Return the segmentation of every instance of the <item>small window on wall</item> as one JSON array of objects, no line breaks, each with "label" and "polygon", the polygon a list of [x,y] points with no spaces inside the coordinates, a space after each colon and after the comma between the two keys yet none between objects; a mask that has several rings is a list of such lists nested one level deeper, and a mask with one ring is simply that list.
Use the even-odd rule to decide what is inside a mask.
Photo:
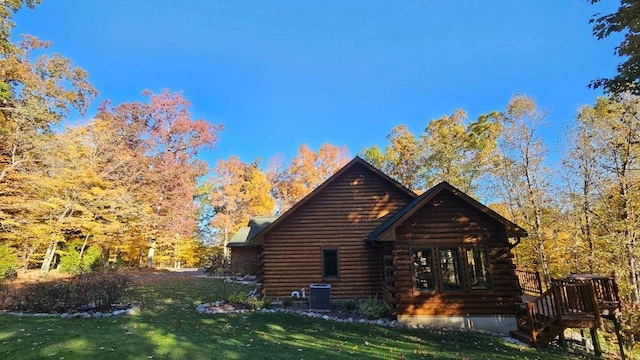
[{"label": "small window on wall", "polygon": [[476,248],[467,248],[466,251],[469,276],[470,288],[473,290],[483,290],[490,289],[489,265],[487,251],[486,247],[478,247]]},{"label": "small window on wall", "polygon": [[338,249],[323,249],[322,266],[322,276],[326,278],[338,278]]},{"label": "small window on wall", "polygon": [[445,249],[439,249],[440,267],[442,283],[442,290],[461,290],[462,288],[461,283],[459,254],[457,248],[449,248]]},{"label": "small window on wall", "polygon": [[412,254],[414,271],[415,286],[418,291],[429,291],[435,289],[435,284],[433,270],[433,258],[431,249],[421,249],[417,250],[413,250]]}]

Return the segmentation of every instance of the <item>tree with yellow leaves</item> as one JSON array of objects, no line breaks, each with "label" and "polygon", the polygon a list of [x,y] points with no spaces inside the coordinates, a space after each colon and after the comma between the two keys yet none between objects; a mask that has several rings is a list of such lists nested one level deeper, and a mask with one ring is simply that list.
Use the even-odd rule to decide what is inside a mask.
[{"label": "tree with yellow leaves", "polygon": [[227,160],[219,160],[214,170],[214,174],[206,185],[208,192],[208,197],[215,213],[211,221],[211,226],[216,229],[216,234],[224,246],[233,234],[242,227],[246,225],[249,219],[256,216],[272,216],[275,209],[275,202],[271,195],[271,186],[266,175],[259,167],[261,161],[257,160],[250,164],[242,162],[237,156],[232,156]]}]

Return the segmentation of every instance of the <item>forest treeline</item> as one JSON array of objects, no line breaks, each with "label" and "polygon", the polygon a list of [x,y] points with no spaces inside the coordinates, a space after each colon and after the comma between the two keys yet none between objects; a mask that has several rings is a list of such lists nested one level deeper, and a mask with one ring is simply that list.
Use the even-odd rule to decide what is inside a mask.
[{"label": "forest treeline", "polygon": [[[165,90],[159,93],[144,91],[144,100],[117,104],[104,101],[86,123],[60,128],[75,114],[85,114],[98,92],[88,81],[88,74],[63,55],[47,53],[48,42],[24,35],[19,42],[11,42],[12,14],[23,6],[33,6],[40,1],[9,0],[0,5],[0,212],[0,274],[19,268],[40,268],[45,272],[56,265],[74,271],[96,266],[201,266],[212,243],[224,243],[253,216],[281,214],[352,158],[348,148],[326,143],[315,151],[303,144],[291,160],[278,156],[246,162],[235,156],[208,165],[197,157],[200,150],[214,147],[223,127],[190,115],[188,101],[179,93]],[[594,103],[579,110],[559,144],[548,144],[543,136],[547,113],[530,96],[514,95],[502,109],[471,118],[462,109],[426,122],[421,133],[412,133],[405,125],[397,125],[378,145],[358,151],[363,158],[419,194],[443,179],[484,202],[530,232],[515,249],[518,266],[540,271],[546,280],[576,272],[617,275],[622,295],[631,303],[640,303],[638,232],[640,228],[640,98],[625,94],[594,99]]]}]

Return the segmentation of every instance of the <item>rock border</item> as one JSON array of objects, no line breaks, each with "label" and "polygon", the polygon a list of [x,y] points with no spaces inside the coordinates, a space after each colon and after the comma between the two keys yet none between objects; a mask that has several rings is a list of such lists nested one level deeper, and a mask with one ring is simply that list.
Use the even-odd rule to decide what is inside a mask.
[{"label": "rock border", "polygon": [[456,328],[451,327],[437,328],[417,324],[405,325],[399,323],[395,320],[382,319],[373,319],[371,320],[363,318],[342,318],[308,310],[300,310],[281,308],[261,308],[256,310],[252,309],[218,310],[210,310],[209,307],[216,306],[220,306],[228,302],[221,300],[213,302],[200,304],[196,306],[196,311],[200,314],[206,314],[213,315],[226,314],[273,313],[280,313],[289,314],[342,323],[362,324],[396,328],[403,328],[417,330],[427,330],[449,332],[470,332],[488,335],[501,338],[509,342],[522,346],[529,347],[529,345],[521,342],[503,333],[480,330]]},{"label": "rock border", "polygon": [[104,318],[126,316],[131,316],[136,315],[140,313],[140,306],[132,306],[126,309],[121,309],[115,310],[111,312],[77,312],[71,313],[67,312],[59,314],[57,313],[30,313],[6,311],[0,311],[0,315],[9,315],[23,317],[55,317],[64,319],[69,318]]}]

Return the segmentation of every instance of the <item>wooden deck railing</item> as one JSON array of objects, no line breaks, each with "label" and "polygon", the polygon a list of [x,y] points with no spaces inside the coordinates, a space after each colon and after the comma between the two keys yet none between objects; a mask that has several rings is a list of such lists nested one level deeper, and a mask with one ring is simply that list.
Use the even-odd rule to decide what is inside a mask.
[{"label": "wooden deck railing", "polygon": [[587,274],[572,274],[566,279],[582,282],[587,282],[591,284],[593,288],[599,309],[602,315],[613,315],[616,310],[620,308],[621,304],[617,285],[614,277],[610,277]]},{"label": "wooden deck railing", "polygon": [[539,272],[533,272],[524,270],[516,269],[516,274],[518,278],[521,288],[524,293],[528,293],[534,295],[539,295],[543,294],[541,278]]},{"label": "wooden deck railing", "polygon": [[554,299],[554,289],[552,288],[542,294],[533,301],[527,304],[527,315],[531,333],[531,338],[535,345],[538,340],[538,334],[542,332],[557,320],[556,311],[556,305]]},{"label": "wooden deck railing", "polygon": [[593,286],[587,282],[574,282],[570,279],[553,280],[552,286],[556,291],[556,295],[558,299],[557,306],[560,319],[566,322],[593,322],[597,328],[601,324],[599,308]]},{"label": "wooden deck railing", "polygon": [[[566,278],[560,279],[552,279],[548,290],[544,292],[526,305],[526,314],[521,312],[518,318],[518,331],[513,331],[511,335],[518,336],[525,334],[521,339],[535,346],[544,346],[556,337],[561,336],[565,328],[589,328],[594,342],[594,350],[597,356],[601,355],[601,350],[597,341],[597,330],[602,324],[602,318],[613,320],[620,347],[620,353],[624,360],[624,350],[621,344],[623,343],[618,318],[620,303],[617,286],[614,278],[589,274],[573,274]],[[518,276],[524,291],[535,292],[540,277],[525,271],[518,271]]]}]

